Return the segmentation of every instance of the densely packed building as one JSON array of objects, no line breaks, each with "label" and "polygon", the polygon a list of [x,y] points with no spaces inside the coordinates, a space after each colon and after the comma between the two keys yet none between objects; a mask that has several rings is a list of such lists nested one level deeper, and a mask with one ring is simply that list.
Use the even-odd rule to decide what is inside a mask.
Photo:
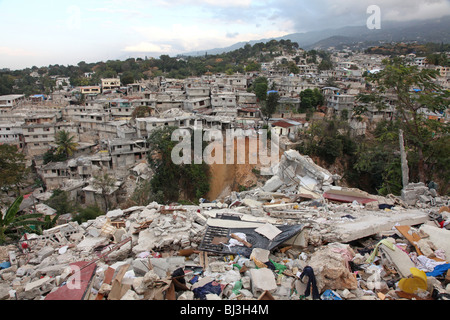
[{"label": "densely packed building", "polygon": [[[193,129],[198,128],[233,129],[237,128],[254,129],[261,128],[263,121],[261,117],[261,103],[249,88],[257,77],[266,77],[270,88],[280,93],[279,106],[269,121],[269,126],[284,139],[283,147],[296,139],[298,131],[308,127],[308,122],[326,115],[339,114],[346,110],[355,134],[364,134],[365,123],[356,123],[352,117],[352,111],[357,101],[357,95],[366,90],[365,73],[381,70],[383,56],[379,55],[341,51],[331,52],[333,70],[319,71],[318,62],[310,63],[304,58],[295,61],[299,72],[291,73],[282,62],[293,61],[299,56],[300,49],[292,55],[283,54],[272,62],[262,64],[261,71],[241,74],[209,74],[199,77],[191,77],[183,80],[158,77],[122,86],[119,78],[103,79],[98,86],[71,87],[68,78],[56,77],[58,85],[56,90],[48,96],[38,95],[27,97],[20,95],[0,96],[0,143],[14,144],[25,153],[30,164],[35,166],[39,175],[49,189],[70,189],[75,185],[85,188],[96,171],[103,169],[110,170],[119,181],[124,179],[136,165],[146,161],[148,148],[147,139],[152,130],[165,126],[174,126]],[[69,132],[78,148],[69,161],[58,163],[44,163],[44,155],[52,148],[57,147],[55,139],[57,133],[62,130]],[[324,98],[324,103],[308,121],[305,114],[298,113],[302,91],[319,89]],[[418,57],[408,56],[410,62],[422,68],[435,68],[439,73],[437,80],[443,87],[450,88],[450,73],[448,67],[426,65],[426,61]],[[369,108],[365,121],[375,121],[391,115],[395,108],[395,102],[386,97],[387,108],[383,112]],[[145,116],[135,113],[138,108],[146,108]],[[439,115],[430,115],[448,120],[448,113]]]}]

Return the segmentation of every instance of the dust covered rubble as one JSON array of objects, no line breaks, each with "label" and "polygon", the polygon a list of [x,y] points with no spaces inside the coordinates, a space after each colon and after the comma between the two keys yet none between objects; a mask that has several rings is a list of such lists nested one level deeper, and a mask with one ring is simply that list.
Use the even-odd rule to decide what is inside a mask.
[{"label": "dust covered rubble", "polygon": [[[448,299],[450,292],[448,275],[427,276],[426,287],[412,293],[404,292],[399,288],[400,280],[412,277],[410,269],[415,268],[429,272],[439,265],[445,266],[450,256],[450,231],[441,223],[449,220],[450,210],[426,202],[427,207],[406,204],[400,197],[380,197],[336,186],[338,178],[294,152],[287,152],[272,177],[263,187],[241,192],[232,192],[227,198],[211,202],[201,200],[199,205],[184,205],[166,206],[153,202],[148,205],[114,210],[80,225],[70,222],[45,231],[43,235],[28,234],[17,243],[0,247],[0,262],[10,262],[0,272],[0,300],[43,300],[50,294],[56,296],[73,278],[72,264],[82,261],[95,263],[96,267],[83,299],[134,300],[288,300],[311,299],[385,300],[408,299]],[[201,245],[211,221],[220,219],[224,215],[237,223],[251,223],[267,224],[273,227],[302,225],[301,232],[272,250],[254,246],[249,256],[202,251]],[[374,200],[366,203],[332,201],[323,195],[331,190],[344,191]],[[420,241],[412,242],[399,232],[397,226],[408,226],[408,236],[420,235]],[[448,204],[448,198],[442,197],[443,205]],[[242,246],[243,242],[236,241],[233,245]]]},{"label": "dust covered rubble", "polygon": [[[70,264],[79,261],[95,261],[97,266],[87,298],[95,299],[100,293],[104,299],[109,299],[113,285],[104,282],[107,268],[113,268],[116,276],[122,267],[127,268],[120,285],[128,289],[113,299],[177,299],[182,300],[205,299],[238,300],[272,299],[283,300],[314,299],[314,294],[305,295],[311,274],[303,274],[309,267],[314,271],[315,283],[321,299],[405,299],[398,287],[400,272],[395,268],[402,268],[379,253],[371,264],[367,262],[376,243],[388,235],[387,239],[400,248],[410,252],[411,266],[416,266],[412,260],[419,261],[410,243],[390,228],[366,238],[362,237],[352,244],[327,241],[328,234],[337,224],[350,224],[366,210],[362,206],[354,204],[335,204],[324,201],[322,206],[318,202],[308,201],[290,204],[282,195],[254,191],[253,198],[260,203],[257,215],[251,203],[230,206],[227,201],[195,206],[165,206],[153,203],[146,206],[112,210],[106,214],[79,225],[73,222],[47,230],[43,236],[27,234],[27,251],[17,244],[2,247],[2,261],[10,260],[11,266],[0,271],[0,299],[41,300],[67,283],[72,271]],[[302,223],[305,227],[301,233],[300,242],[292,243],[288,242],[271,251],[260,248],[254,248],[250,257],[209,253],[205,256],[198,248],[205,233],[209,219],[214,218],[225,212],[233,214],[244,220],[270,223],[274,225]],[[445,298],[449,288],[440,278],[428,277],[429,288],[418,297],[430,298],[433,293]],[[438,252],[442,244],[438,242],[438,238],[429,237],[428,247],[421,246],[429,256]],[[422,235],[450,231],[440,228],[428,221]],[[383,215],[398,214],[395,210],[390,211],[380,210]],[[112,249],[128,238],[132,240],[117,249]],[[239,193],[234,197],[245,197],[250,193]],[[176,283],[175,290],[170,291],[172,283]],[[282,211],[288,217],[280,218]],[[267,201],[269,196],[273,196],[273,201]],[[445,259],[447,251],[441,257]]]}]

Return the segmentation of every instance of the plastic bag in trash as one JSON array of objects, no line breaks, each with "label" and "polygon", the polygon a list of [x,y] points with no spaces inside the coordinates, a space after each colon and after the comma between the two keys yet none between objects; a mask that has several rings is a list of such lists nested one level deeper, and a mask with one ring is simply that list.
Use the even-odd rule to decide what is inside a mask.
[{"label": "plastic bag in trash", "polygon": [[328,289],[321,295],[321,299],[324,300],[342,300],[342,299],[337,293],[332,290]]}]

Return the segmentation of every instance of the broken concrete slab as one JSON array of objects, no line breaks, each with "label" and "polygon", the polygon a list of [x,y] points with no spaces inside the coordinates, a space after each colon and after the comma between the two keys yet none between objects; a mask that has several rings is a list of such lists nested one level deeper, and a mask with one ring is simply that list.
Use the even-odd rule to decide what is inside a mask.
[{"label": "broken concrete slab", "polygon": [[403,278],[409,277],[411,274],[410,269],[416,266],[415,265],[407,253],[403,251],[399,248],[394,246],[394,251],[383,244],[382,243],[379,247],[380,252],[386,256],[388,260],[395,268]]},{"label": "broken concrete slab", "polygon": [[124,214],[123,210],[119,209],[115,209],[107,212],[106,217],[112,220],[114,220],[123,216]]},{"label": "broken concrete slab", "polygon": [[150,258],[150,263],[152,264],[154,272],[162,279],[163,279],[169,276],[177,269],[181,267],[184,267],[185,263],[185,258],[183,257],[171,257],[167,258]]},{"label": "broken concrete slab", "polygon": [[144,276],[150,269],[148,261],[150,261],[147,259],[134,259],[132,263],[132,267],[134,272],[136,275],[137,276]]},{"label": "broken concrete slab", "polygon": [[266,268],[262,268],[260,269],[251,269],[250,274],[252,286],[252,292],[254,296],[257,296],[266,290],[270,292],[275,292],[278,286],[277,286],[274,273],[270,269]]},{"label": "broken concrete slab", "polygon": [[262,188],[265,192],[273,192],[279,189],[284,183],[284,181],[277,175],[275,175],[269,179]]},{"label": "broken concrete slab", "polygon": [[424,223],[428,220],[428,214],[422,211],[413,209],[394,212],[385,212],[381,211],[369,212],[359,216],[350,221],[342,221],[342,223],[334,223],[330,225],[331,232],[323,235],[323,240],[330,242],[340,242],[347,243],[355,240],[374,235],[383,231],[390,230],[397,224],[402,225],[416,225]]},{"label": "broken concrete slab", "polygon": [[242,203],[247,206],[251,208],[262,208],[263,204],[260,202],[256,200],[248,198],[246,198],[242,200]]},{"label": "broken concrete slab", "polygon": [[332,174],[327,170],[317,165],[310,157],[302,155],[296,150],[290,149],[292,150],[285,151],[280,161],[277,173],[276,173],[282,181],[290,184],[294,182],[298,185],[310,187],[314,185],[314,188],[321,188],[325,185],[330,185],[341,178]]},{"label": "broken concrete slab", "polygon": [[105,237],[85,237],[81,242],[77,244],[76,248],[81,251],[84,251],[91,252],[95,247],[109,244],[109,239]]},{"label": "broken concrete slab", "polygon": [[265,262],[269,261],[269,259],[270,251],[265,249],[259,248],[253,248],[252,252],[250,256],[250,260],[255,259],[261,262]]},{"label": "broken concrete slab", "polygon": [[25,285],[25,292],[30,291],[36,288],[40,288],[42,286],[46,283],[52,280],[53,279],[48,276],[42,278],[41,279],[30,282]]},{"label": "broken concrete slab", "polygon": [[43,248],[37,253],[39,262],[41,262],[46,258],[50,256],[54,253],[55,249],[54,248],[50,246],[47,246]]},{"label": "broken concrete slab", "polygon": [[337,189],[329,188],[323,195],[324,198],[335,201],[353,203],[351,202],[355,201],[361,204],[365,204],[376,201],[378,199],[358,190],[346,189]]},{"label": "broken concrete slab", "polygon": [[433,243],[435,247],[444,251],[447,261],[450,261],[450,230],[443,228],[439,228],[426,223],[420,226],[419,231],[425,232],[429,237],[428,239]]}]

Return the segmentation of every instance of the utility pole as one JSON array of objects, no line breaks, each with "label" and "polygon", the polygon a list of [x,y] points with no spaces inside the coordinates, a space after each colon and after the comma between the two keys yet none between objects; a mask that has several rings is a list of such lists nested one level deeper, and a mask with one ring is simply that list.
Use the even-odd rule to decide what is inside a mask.
[{"label": "utility pole", "polygon": [[399,129],[399,139],[400,145],[401,163],[402,175],[402,179],[403,189],[404,187],[405,189],[409,182],[409,170],[407,160],[407,156],[405,151],[403,134],[403,130]]}]

